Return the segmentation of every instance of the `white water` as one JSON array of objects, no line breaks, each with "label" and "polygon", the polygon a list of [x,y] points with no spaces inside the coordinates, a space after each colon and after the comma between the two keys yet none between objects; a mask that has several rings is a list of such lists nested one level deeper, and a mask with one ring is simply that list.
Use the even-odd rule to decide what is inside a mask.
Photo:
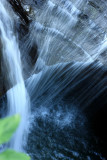
[{"label": "white water", "polygon": [[[94,99],[104,92],[105,88],[105,78],[103,78],[103,73],[100,69],[100,63],[96,64],[92,63],[98,59],[100,61],[99,57],[101,53],[107,49],[107,39],[105,35],[105,38],[103,33],[101,38],[100,35],[101,31],[97,32],[94,27],[98,25],[89,18],[87,21],[79,23],[79,15],[81,12],[82,4],[87,2],[84,0],[47,0],[43,8],[39,8],[33,9],[36,15],[31,26],[28,39],[26,37],[26,42],[28,46],[25,45],[26,50],[36,44],[38,48],[38,54],[39,56],[32,72],[35,73],[35,70],[42,71],[32,76],[27,80],[27,86],[32,103],[33,109],[32,117],[36,115],[36,118],[41,117],[45,118],[50,117],[49,122],[55,120],[55,127],[54,131],[56,131],[57,127],[65,126],[72,123],[72,116],[76,117],[75,116],[74,112],[67,110],[65,113],[66,107],[64,105],[65,111],[62,107],[58,107],[58,112],[57,109],[53,109],[54,105],[58,105],[59,101],[70,91],[74,91],[70,93],[70,101],[81,108],[83,110],[89,106]],[[28,128],[27,121],[29,113],[29,97],[28,97],[23,79],[22,72],[20,53],[18,46],[17,41],[14,35],[14,23],[12,15],[8,9],[6,2],[4,0],[0,0],[0,29],[2,37],[3,49],[3,56],[5,64],[5,70],[6,79],[8,79],[8,85],[11,89],[7,93],[8,106],[9,110],[8,115],[11,115],[15,113],[19,113],[22,117],[22,121],[19,128],[16,133],[11,143],[10,147],[17,150],[23,150],[23,142],[26,141],[22,139],[27,137],[27,132],[24,131]],[[31,154],[33,149],[34,151],[32,155],[39,159],[43,159],[43,151],[44,153],[44,159],[48,159],[46,154],[52,148],[52,155],[55,150],[52,146],[52,142],[48,150],[44,148],[47,147],[48,140],[45,144],[45,142],[51,134],[52,130],[50,130],[46,123],[46,131],[44,135],[44,127],[39,122],[38,127],[40,130],[37,131],[37,126],[31,130],[35,131],[29,137],[29,139],[34,139],[32,143],[30,142],[27,147],[31,146],[30,151]],[[74,148],[72,148],[73,144],[72,140],[74,140],[76,135],[72,138],[70,132],[69,136],[71,139],[70,141],[66,141],[67,143],[71,141],[71,146],[70,151],[73,152]],[[75,144],[77,154],[82,153]],[[38,149],[38,144],[43,144],[43,149]],[[39,143],[37,140],[35,132],[37,133],[39,138]],[[78,144],[80,149],[87,152],[85,146],[83,150]],[[59,157],[61,158],[59,152],[56,147],[56,153],[58,152]],[[60,144],[60,142],[55,142],[55,146]],[[79,120],[79,127],[83,121]],[[34,125],[38,122],[33,119]],[[28,54],[24,51],[24,57]],[[99,41],[95,41],[95,38],[99,39]],[[83,157],[79,159],[88,159]],[[73,104],[71,103],[70,105],[72,108]],[[53,136],[49,139],[53,140]],[[55,118],[53,119],[52,112]],[[69,133],[65,132],[66,136]],[[65,154],[62,159],[65,159]],[[28,0],[30,4],[32,1]],[[57,132],[53,132],[54,134],[57,134]],[[79,133],[80,135],[80,131],[78,128]],[[63,115],[63,118],[60,116]],[[45,124],[45,120],[43,124]],[[81,81],[83,84],[82,86]],[[40,151],[40,157],[39,154]]]},{"label": "white water", "polygon": [[[94,13],[94,11],[92,13],[87,9],[88,7],[90,11],[90,6],[89,6],[87,1],[85,0],[49,0],[45,1],[42,7],[38,7],[33,3],[36,1],[23,0],[25,4],[27,4],[31,5],[35,14],[35,16],[31,25],[30,31],[28,37],[26,38],[26,42],[25,49],[26,47],[28,51],[31,46],[37,45],[38,49],[38,54],[40,58],[44,61],[46,65],[52,65],[57,63],[68,62],[77,61],[82,62],[86,62],[90,63],[98,60],[101,63],[106,63],[104,58],[102,54],[104,48],[105,51],[106,49],[106,37],[105,39],[106,33],[103,28],[100,24],[99,22],[103,19],[104,21],[104,15],[96,13],[96,14],[97,18],[95,19],[90,15]],[[86,15],[87,15],[87,18],[81,18],[81,14]],[[37,0],[38,4],[39,4],[40,0]],[[95,10],[95,12],[97,12],[97,10]],[[36,9],[34,8],[37,7]]]},{"label": "white water", "polygon": [[13,31],[14,25],[13,17],[10,16],[12,16],[8,9],[9,9],[8,3],[4,0],[0,0],[0,26],[1,40],[3,45],[2,48],[4,65],[3,72],[5,75],[7,80],[8,86],[8,87],[12,88],[7,92],[7,100],[8,112],[8,116],[15,114],[20,114],[21,116],[21,122],[10,144],[10,148],[12,148],[16,150],[21,151],[23,148],[24,139],[26,139],[27,135],[27,130],[25,133],[25,129],[28,129],[27,120],[28,120],[29,108],[29,97],[26,90],[22,73],[21,61],[20,52],[16,38]]}]

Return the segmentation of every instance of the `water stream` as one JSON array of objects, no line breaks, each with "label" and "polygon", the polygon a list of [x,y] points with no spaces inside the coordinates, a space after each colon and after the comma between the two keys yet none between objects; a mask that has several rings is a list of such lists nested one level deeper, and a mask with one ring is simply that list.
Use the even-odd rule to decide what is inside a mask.
[{"label": "water stream", "polygon": [[107,51],[106,16],[107,14],[105,10],[107,3],[103,0],[97,4],[97,0],[94,1],[96,2],[85,0],[22,0],[23,6],[29,13],[29,19],[32,19],[29,26],[28,33],[18,39],[18,35],[20,37],[21,33],[17,33],[15,26],[19,19],[13,11],[11,7],[6,0],[0,0],[0,33],[2,45],[2,59],[3,71],[5,82],[5,86],[7,87],[6,98],[3,99],[4,103],[7,99],[8,116],[16,113],[20,114],[22,119],[19,127],[10,143],[11,148],[22,151],[24,149],[32,158],[32,160],[105,160],[107,156],[106,151],[107,142],[106,141],[106,115],[107,111],[106,107],[107,101],[107,76]]},{"label": "water stream", "polygon": [[21,122],[19,127],[14,136],[13,140],[11,141],[10,148],[12,148],[19,151],[22,151],[23,147],[23,136],[26,137],[27,132],[25,132],[25,128],[27,131],[27,121],[30,109],[29,108],[29,97],[26,90],[23,78],[22,71],[20,55],[20,52],[16,38],[14,34],[14,22],[11,16],[9,11],[7,10],[8,4],[5,0],[1,0],[0,3],[0,24],[1,38],[3,46],[2,45],[3,57],[3,63],[4,61],[3,70],[4,76],[6,76],[7,87],[12,89],[9,89],[6,94],[7,96],[8,115],[20,114],[21,116]]}]

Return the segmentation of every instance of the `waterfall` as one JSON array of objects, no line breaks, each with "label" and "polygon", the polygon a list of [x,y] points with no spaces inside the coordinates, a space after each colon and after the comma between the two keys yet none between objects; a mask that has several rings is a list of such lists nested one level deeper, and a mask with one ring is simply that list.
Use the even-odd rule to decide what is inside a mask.
[{"label": "waterfall", "polygon": [[[105,9],[107,5],[106,0],[102,0],[97,3],[97,0],[19,0],[13,1],[20,3],[22,6],[29,21],[29,25],[25,26],[22,19],[23,14],[16,15],[6,0],[0,0],[0,44],[2,47],[2,69],[5,83],[7,100],[8,116],[18,113],[21,115],[21,123],[15,134],[9,144],[9,147],[19,151],[26,150],[33,160],[40,159],[38,160],[48,159],[57,160],[62,159],[71,160],[82,159],[89,160],[93,159],[106,160],[106,151],[107,145],[106,141],[107,133],[105,129],[107,116],[107,76],[107,42],[106,19],[107,15]],[[17,14],[20,7],[18,7],[18,10],[15,10]],[[6,102],[5,96],[3,101]]]},{"label": "waterfall", "polygon": [[22,71],[21,60],[20,52],[17,40],[14,33],[14,21],[12,15],[11,9],[7,2],[4,0],[0,0],[0,31],[2,44],[3,60],[4,64],[3,69],[3,73],[7,80],[7,87],[10,88],[7,92],[6,94],[7,96],[8,116],[15,114],[20,114],[21,116],[21,122],[10,144],[10,148],[12,148],[16,150],[21,151],[23,148],[24,139],[26,139],[27,135],[27,131],[24,130],[28,130],[28,123],[29,107],[29,103],[30,103],[28,94],[25,87]]},{"label": "waterfall", "polygon": [[[85,0],[48,0],[44,1],[40,0],[33,1],[23,0],[26,5],[30,5],[33,12],[33,20],[30,26],[28,35],[24,40],[25,48],[23,48],[29,58],[29,53],[37,44],[37,50],[38,58],[32,70],[31,75],[26,81],[26,85],[31,99],[32,105],[31,109],[32,111],[30,137],[28,141],[28,151],[34,159],[65,159],[69,160],[74,159],[84,159],[88,160],[93,159],[106,159],[101,155],[100,155],[95,146],[99,146],[91,136],[88,131],[87,126],[91,125],[85,120],[85,114],[90,120],[94,124],[93,120],[100,111],[101,110],[106,110],[104,107],[107,102],[106,97],[107,96],[106,87],[107,79],[105,75],[107,70],[106,66],[107,62],[103,55],[106,55],[106,45],[107,41],[106,37],[106,33],[104,29],[105,11],[102,11],[103,14],[92,6],[88,5],[90,4],[95,5],[91,1]],[[97,128],[99,124],[106,124],[102,121],[98,124],[96,123]],[[103,21],[102,25],[99,21]],[[97,7],[96,0],[95,2]],[[34,52],[35,56],[36,52]]]},{"label": "waterfall", "polygon": [[[100,14],[100,15],[96,13],[96,18],[95,20],[92,16],[94,15],[91,15],[94,11],[92,13],[88,13],[87,7],[89,7],[88,1],[84,0],[48,0],[43,3],[43,6],[39,7],[35,9],[34,1],[24,0],[23,1],[29,4],[34,8],[34,12],[33,23],[31,23],[29,35],[26,41],[26,48],[28,48],[35,45],[35,43],[38,47],[38,51],[39,57],[43,59],[45,61],[46,65],[52,65],[57,63],[66,62],[76,61],[83,62],[91,62],[98,61],[103,64],[106,63],[104,58],[103,57],[103,52],[104,45],[107,41],[105,36],[106,32],[104,31],[102,26],[100,26],[99,21],[105,18],[104,15]],[[39,5],[39,0],[37,1]],[[106,46],[105,48],[104,50],[106,50]]]}]

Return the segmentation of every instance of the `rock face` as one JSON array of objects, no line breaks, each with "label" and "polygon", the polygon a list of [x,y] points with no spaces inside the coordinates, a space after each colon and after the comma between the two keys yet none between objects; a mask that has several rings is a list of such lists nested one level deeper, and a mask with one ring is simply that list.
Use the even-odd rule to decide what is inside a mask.
[{"label": "rock face", "polygon": [[8,0],[9,2],[12,6],[14,11],[18,14],[22,21],[25,25],[29,24],[28,14],[27,13],[24,9],[21,4],[21,1],[19,0]]}]

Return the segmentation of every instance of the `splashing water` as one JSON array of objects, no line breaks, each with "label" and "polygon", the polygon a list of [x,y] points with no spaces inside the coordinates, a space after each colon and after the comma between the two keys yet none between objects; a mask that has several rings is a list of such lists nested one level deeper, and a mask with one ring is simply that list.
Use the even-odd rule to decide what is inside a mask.
[{"label": "splashing water", "polygon": [[[88,160],[93,159],[105,159],[101,153],[100,155],[100,149],[96,147],[97,145],[96,139],[90,136],[89,125],[87,121],[87,117],[91,119],[95,116],[95,113],[99,112],[107,102],[106,98],[106,84],[107,80],[105,75],[107,70],[105,56],[103,57],[107,49],[107,42],[106,33],[104,29],[105,22],[104,14],[107,12],[96,11],[97,15],[93,10],[94,10],[89,4],[95,5],[89,0],[22,0],[23,6],[29,10],[29,4],[33,13],[32,18],[32,22],[30,23],[29,32],[24,38],[19,41],[23,42],[20,46],[23,67],[26,69],[27,73],[23,73],[29,77],[24,83],[22,73],[22,69],[19,49],[16,37],[14,35],[14,19],[13,14],[10,10],[10,8],[5,1],[1,0],[0,3],[0,31],[3,48],[3,56],[4,68],[6,73],[5,75],[7,82],[8,91],[7,92],[8,106],[9,110],[8,114],[20,113],[22,117],[22,121],[13,139],[10,147],[12,147],[17,150],[22,150],[23,142],[23,137],[27,138],[27,133],[26,128],[28,128],[27,121],[29,114],[29,98],[25,88],[27,88],[30,97],[31,103],[30,107],[31,111],[30,121],[31,125],[28,141],[26,149],[33,159],[50,159],[56,160],[61,159],[71,160],[82,159]],[[38,53],[37,61],[30,64],[30,58],[29,54],[31,50],[37,47],[37,51],[33,50],[33,60]],[[101,117],[100,122],[98,125],[102,124]]]}]

